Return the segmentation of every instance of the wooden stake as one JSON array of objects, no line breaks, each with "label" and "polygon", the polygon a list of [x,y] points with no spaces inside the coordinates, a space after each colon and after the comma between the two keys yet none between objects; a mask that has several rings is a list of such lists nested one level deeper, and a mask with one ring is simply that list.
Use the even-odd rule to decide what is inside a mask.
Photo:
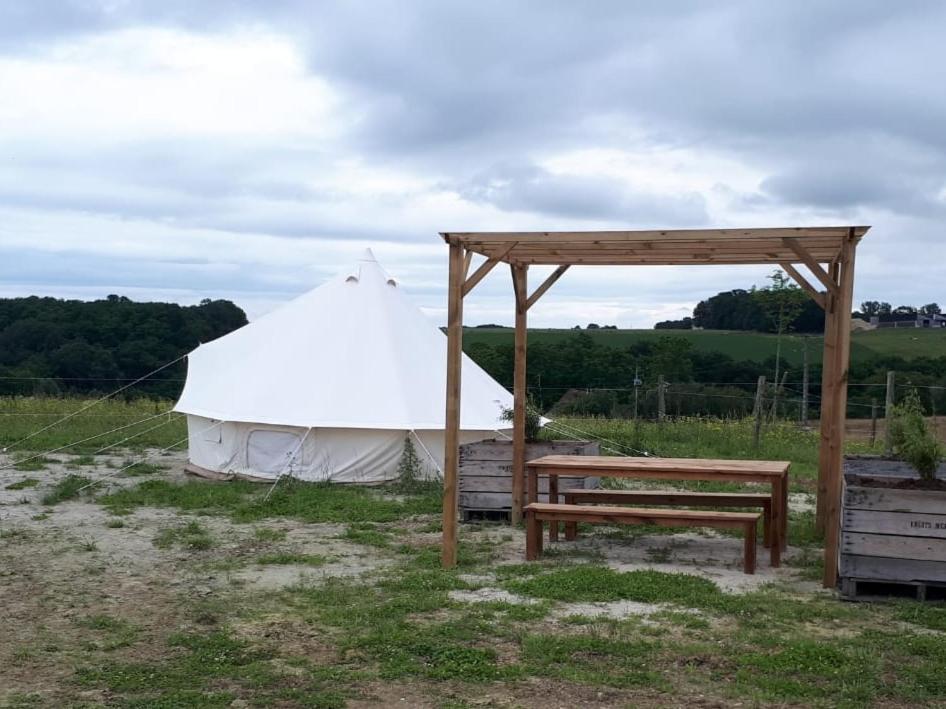
[{"label": "wooden stake", "polygon": [[780,395],[784,388],[789,371],[785,370],[782,375],[780,382],[776,380],[772,405],[770,412],[770,419],[773,423],[777,420],[778,414],[778,406]]},{"label": "wooden stake", "polygon": [[755,396],[753,415],[755,420],[754,424],[753,441],[754,446],[757,450],[760,445],[762,420],[763,416],[763,398],[766,380],[765,376],[759,376],[757,382],[757,388]]},{"label": "wooden stake", "polygon": [[803,427],[807,429],[809,422],[809,368],[808,345],[808,336],[803,337],[803,368],[802,391],[801,414],[801,423]]},{"label": "wooden stake", "polygon": [[895,402],[895,371],[888,371],[886,379],[885,420],[885,453],[891,456],[893,451],[892,438],[892,424]]},{"label": "wooden stake", "polygon": [[877,418],[878,406],[877,399],[873,397],[871,405],[871,422],[870,445],[872,448],[874,445],[876,440],[877,426]]},{"label": "wooden stake", "polygon": [[666,410],[665,393],[666,385],[663,374],[658,375],[657,388],[657,394],[658,398],[657,403],[657,414],[658,422],[660,423],[664,422],[666,415]]},{"label": "wooden stake", "polygon": [[457,561],[458,487],[460,409],[462,352],[462,310],[463,300],[462,291],[465,266],[463,247],[458,244],[451,244],[449,257],[447,374],[444,451],[444,484],[442,518],[442,567],[453,568]]},{"label": "wooden stake", "polygon": [[525,424],[527,399],[526,378],[527,322],[528,301],[527,292],[527,266],[511,265],[515,299],[514,397],[512,488],[511,519],[513,524],[518,524],[522,520],[525,474]]}]

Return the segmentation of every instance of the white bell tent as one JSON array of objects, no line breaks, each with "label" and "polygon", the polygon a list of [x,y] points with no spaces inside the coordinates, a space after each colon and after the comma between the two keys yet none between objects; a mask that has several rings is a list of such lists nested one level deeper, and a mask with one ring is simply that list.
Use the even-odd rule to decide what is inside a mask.
[{"label": "white bell tent", "polygon": [[[186,383],[174,410],[187,414],[189,441],[189,471],[204,475],[273,479],[286,475],[312,481],[375,483],[393,479],[408,435],[429,474],[439,475],[443,465],[447,337],[404,295],[367,249],[357,266],[253,322],[189,353]],[[509,392],[464,355],[461,424],[462,443],[491,438],[510,425],[500,417],[513,403]]]}]

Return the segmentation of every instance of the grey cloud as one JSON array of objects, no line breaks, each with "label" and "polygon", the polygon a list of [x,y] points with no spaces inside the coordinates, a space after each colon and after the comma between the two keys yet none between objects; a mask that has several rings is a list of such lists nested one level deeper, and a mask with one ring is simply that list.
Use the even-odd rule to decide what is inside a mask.
[{"label": "grey cloud", "polygon": [[319,152],[276,143],[249,144],[245,141],[171,141],[128,143],[105,147],[16,144],[6,146],[0,139],[0,149],[8,159],[0,163],[0,205],[43,210],[83,212],[127,219],[148,219],[184,226],[244,233],[259,233],[280,236],[391,241],[430,238],[436,227],[421,235],[389,225],[365,222],[360,197],[337,187],[314,188],[309,183],[311,177],[330,172],[328,159]]},{"label": "grey cloud", "polygon": [[490,204],[506,211],[524,211],[576,219],[605,220],[628,224],[641,223],[660,223],[676,225],[698,225],[707,222],[705,200],[698,194],[670,195],[641,191],[616,179],[553,174],[536,165],[527,163],[515,164],[505,163],[477,175],[458,189],[460,195],[471,201]]}]

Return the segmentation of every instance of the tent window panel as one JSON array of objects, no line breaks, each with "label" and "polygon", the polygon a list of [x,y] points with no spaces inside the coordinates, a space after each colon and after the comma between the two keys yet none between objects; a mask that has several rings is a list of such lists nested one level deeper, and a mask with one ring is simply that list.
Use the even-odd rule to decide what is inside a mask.
[{"label": "tent window panel", "polygon": [[217,443],[222,443],[222,429],[223,425],[221,420],[211,419],[209,424],[202,433],[202,440],[206,442]]},{"label": "tent window panel", "polygon": [[250,469],[267,474],[276,475],[289,472],[292,466],[298,466],[302,464],[301,435],[293,432],[265,430],[254,430],[249,433],[247,444],[247,464]]}]

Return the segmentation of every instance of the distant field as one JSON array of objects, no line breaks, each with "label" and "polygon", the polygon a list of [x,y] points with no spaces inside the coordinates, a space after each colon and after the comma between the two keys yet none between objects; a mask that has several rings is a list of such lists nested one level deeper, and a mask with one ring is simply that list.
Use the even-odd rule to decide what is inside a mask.
[{"label": "distant field", "polygon": [[[608,330],[529,329],[530,343],[555,341],[579,333],[588,334],[601,343],[617,347],[624,347],[640,342],[650,341],[665,335],[689,339],[698,351],[723,353],[737,360],[763,361],[776,353],[776,335],[739,331]],[[852,361],[864,361],[880,356],[898,356],[906,358],[946,356],[946,331],[922,330],[879,330],[852,333]],[[803,357],[804,340],[807,339],[810,361],[816,363],[821,361],[822,337],[790,335],[783,340],[783,356],[793,364],[800,364]],[[476,342],[484,342],[492,345],[513,343],[513,331],[509,328],[469,328],[464,330],[464,347]]]},{"label": "distant field", "polygon": [[67,445],[68,452],[93,454],[114,447],[123,449],[164,448],[186,440],[186,424],[184,415],[169,412],[174,402],[163,400],[140,399],[127,402],[113,399],[98,403],[84,411],[94,400],[80,398],[0,397],[0,447],[11,447],[10,452],[17,460],[32,451],[50,451]]}]

